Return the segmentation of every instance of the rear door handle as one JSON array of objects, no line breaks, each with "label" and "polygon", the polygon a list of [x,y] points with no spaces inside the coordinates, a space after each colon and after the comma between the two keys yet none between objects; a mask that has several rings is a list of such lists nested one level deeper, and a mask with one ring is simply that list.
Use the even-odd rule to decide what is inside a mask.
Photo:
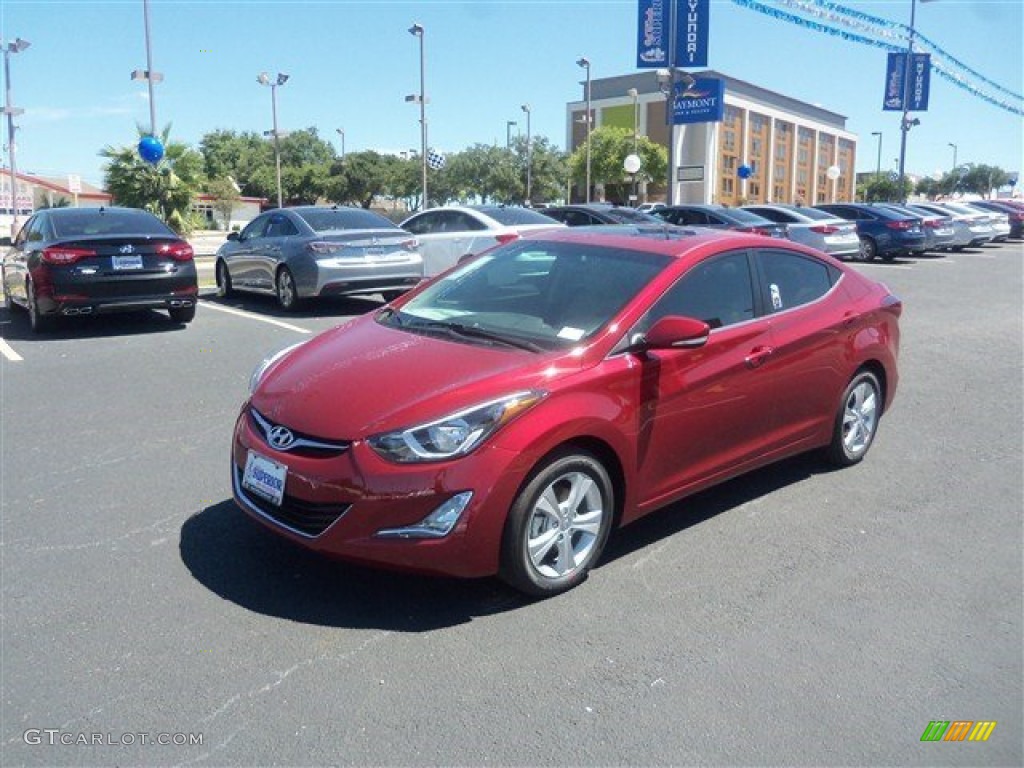
[{"label": "rear door handle", "polygon": [[746,365],[751,369],[755,369],[759,367],[767,361],[774,351],[773,347],[764,346],[760,346],[755,348],[746,356],[745,361]]}]

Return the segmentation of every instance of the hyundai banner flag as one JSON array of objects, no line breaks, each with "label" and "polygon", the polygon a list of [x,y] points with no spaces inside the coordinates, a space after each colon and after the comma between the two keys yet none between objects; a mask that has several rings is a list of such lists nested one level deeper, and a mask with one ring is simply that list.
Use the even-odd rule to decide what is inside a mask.
[{"label": "hyundai banner flag", "polygon": [[[907,53],[888,53],[883,110],[890,111],[904,111],[904,90],[906,90],[908,99],[907,111],[927,111],[930,87],[930,53],[915,53],[911,55],[909,73],[906,66]],[[905,88],[905,79],[909,75],[909,87]]]},{"label": "hyundai banner flag", "polygon": [[638,0],[637,68],[692,67],[707,67],[708,49],[710,0]]}]

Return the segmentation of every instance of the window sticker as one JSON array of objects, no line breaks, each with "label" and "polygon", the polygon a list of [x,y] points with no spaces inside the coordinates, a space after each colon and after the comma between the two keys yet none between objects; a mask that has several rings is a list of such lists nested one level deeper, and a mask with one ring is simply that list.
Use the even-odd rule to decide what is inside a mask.
[{"label": "window sticker", "polygon": [[557,334],[559,338],[575,341],[579,340],[584,336],[585,330],[571,327],[563,327]]},{"label": "window sticker", "polygon": [[783,306],[780,290],[777,284],[772,283],[770,286],[770,292],[772,305],[774,310],[780,310]]}]

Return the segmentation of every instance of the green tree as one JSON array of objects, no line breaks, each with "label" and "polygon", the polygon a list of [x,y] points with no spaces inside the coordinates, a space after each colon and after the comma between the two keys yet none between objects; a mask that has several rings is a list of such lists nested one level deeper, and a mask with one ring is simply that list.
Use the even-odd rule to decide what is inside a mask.
[{"label": "green tree", "polygon": [[[565,195],[566,181],[569,175],[568,156],[553,146],[548,138],[543,136],[537,136],[532,139],[530,166],[531,178],[531,203],[536,203],[562,199]],[[519,136],[513,140],[513,149],[515,153],[521,189],[510,202],[523,202],[526,198],[527,144],[525,136]]]},{"label": "green tree", "polygon": [[395,158],[370,150],[348,153],[343,160],[338,159],[333,162],[324,181],[324,194],[329,200],[341,204],[351,204],[369,208],[375,197],[388,195],[393,181],[394,174],[393,170]]},{"label": "green tree", "polygon": [[[136,145],[117,147],[108,145],[99,154],[107,160],[104,170],[105,186],[117,204],[126,206],[146,209],[163,219],[176,232],[187,233],[195,226],[196,218],[192,212],[192,207],[203,180],[203,157],[184,144],[169,140],[170,124],[163,131],[160,138],[165,150],[164,157],[155,165],[145,162],[138,154]],[[138,133],[140,138],[150,133],[139,126]]]},{"label": "green tree", "polygon": [[240,191],[234,180],[229,175],[207,181],[205,189],[206,193],[213,197],[213,207],[225,224],[225,229],[229,229],[232,214],[240,198]]},{"label": "green tree", "polygon": [[994,190],[1006,185],[1009,181],[1010,175],[1000,168],[983,164],[969,164],[964,165],[957,169],[959,178],[957,185],[958,191],[980,195],[985,198],[989,198]]},{"label": "green tree", "polygon": [[862,192],[865,202],[898,202],[906,199],[911,195],[912,183],[909,178],[904,178],[902,192],[898,179],[894,179],[883,173],[874,175],[862,188]]},{"label": "green tree", "polygon": [[[605,184],[606,195],[622,200],[627,199],[631,180],[624,170],[623,163],[626,157],[633,152],[633,134],[629,129],[610,126],[603,126],[592,131],[589,140],[591,147],[591,184]],[[638,180],[654,181],[663,178],[668,172],[667,149],[642,135],[637,142],[637,153],[641,159],[641,171],[637,174]],[[586,174],[586,141],[576,149],[569,159],[570,174],[574,181],[585,184]]]}]

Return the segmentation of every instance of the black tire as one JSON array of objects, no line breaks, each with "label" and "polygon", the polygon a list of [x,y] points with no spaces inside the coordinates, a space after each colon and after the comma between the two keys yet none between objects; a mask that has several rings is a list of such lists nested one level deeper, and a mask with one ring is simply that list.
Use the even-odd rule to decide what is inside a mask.
[{"label": "black tire", "polygon": [[33,333],[41,333],[50,330],[54,324],[54,320],[53,316],[41,314],[39,309],[32,282],[28,281],[26,285],[27,308],[29,317],[29,322],[30,328]]},{"label": "black tire", "polygon": [[[550,597],[571,589],[583,581],[602,553],[612,525],[615,500],[611,481],[605,467],[591,454],[578,450],[569,450],[553,455],[535,469],[512,505],[504,527],[499,575],[507,583],[519,591],[535,597]],[[576,497],[575,508],[567,507],[571,495]]]},{"label": "black tire", "polygon": [[851,381],[845,389],[836,414],[832,439],[826,451],[827,457],[832,464],[841,467],[847,467],[860,462],[868,452],[876,435],[883,408],[882,390],[878,379],[871,371],[861,370]]},{"label": "black tire", "polygon": [[293,275],[287,267],[281,267],[278,272],[275,281],[276,295],[279,306],[286,311],[293,311],[297,309],[300,303],[298,294]]},{"label": "black tire", "polygon": [[234,292],[229,271],[224,260],[217,260],[215,270],[215,275],[217,290],[217,296],[221,298],[229,298]]},{"label": "black tire", "polygon": [[173,322],[185,324],[189,323],[194,319],[196,312],[196,306],[193,305],[189,307],[178,307],[170,308],[169,311],[170,318]]},{"label": "black tire", "polygon": [[866,262],[871,261],[877,256],[877,246],[874,240],[871,237],[865,236],[860,237],[860,248],[857,260]]}]

